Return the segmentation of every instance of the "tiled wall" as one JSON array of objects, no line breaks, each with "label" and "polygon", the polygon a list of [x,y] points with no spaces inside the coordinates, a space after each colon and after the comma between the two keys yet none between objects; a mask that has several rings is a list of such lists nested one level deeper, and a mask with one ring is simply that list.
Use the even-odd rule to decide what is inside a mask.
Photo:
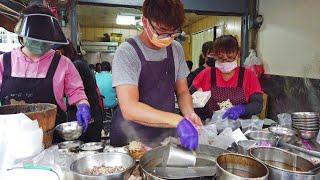
[{"label": "tiled wall", "polygon": [[[186,33],[187,34],[191,36],[192,33],[200,32],[200,31],[216,26],[225,26],[225,30],[224,34],[231,34],[237,37],[237,38],[240,44],[241,38],[241,17],[225,16],[209,16],[198,21],[183,28],[183,29]],[[191,38],[190,36],[190,40],[183,43],[183,47],[185,52],[186,59],[192,59],[192,51],[191,44],[192,46]]]},{"label": "tiled wall", "polygon": [[139,31],[135,29],[128,29],[110,28],[106,28],[88,27],[82,27],[80,28],[81,34],[80,32],[80,37],[82,41],[101,41],[102,37],[103,39],[103,34],[108,33],[109,33],[109,36],[112,33],[121,33],[122,35],[122,41],[123,41],[127,38],[129,38],[138,35]]}]

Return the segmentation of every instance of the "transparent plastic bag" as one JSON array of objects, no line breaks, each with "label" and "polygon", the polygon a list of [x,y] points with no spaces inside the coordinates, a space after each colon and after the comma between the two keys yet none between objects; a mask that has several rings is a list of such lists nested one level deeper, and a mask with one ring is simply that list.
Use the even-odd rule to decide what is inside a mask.
[{"label": "transparent plastic bag", "polygon": [[239,128],[240,127],[240,123],[239,120],[224,119],[222,118],[224,114],[227,110],[219,110],[214,112],[210,122],[208,123],[211,124],[215,124],[218,132],[222,132],[223,130],[227,128],[232,128],[230,129],[235,130]]},{"label": "transparent plastic bag", "polygon": [[246,133],[246,132],[253,131],[262,130],[264,122],[264,121],[259,119],[258,117],[254,116],[251,119],[241,120],[240,121],[242,129],[242,131]]},{"label": "transparent plastic bag", "polygon": [[279,114],[277,115],[280,126],[285,127],[287,127],[291,128],[292,124],[292,122],[291,115],[287,113],[281,113],[283,114]]},{"label": "transparent plastic bag", "polygon": [[245,67],[251,70],[259,77],[261,77],[264,73],[264,68],[262,59],[258,58],[256,52],[254,49],[250,49],[249,52],[250,53],[248,57],[245,59],[244,66]]},{"label": "transparent plastic bag", "polygon": [[235,140],[232,135],[232,130],[231,128],[227,128],[225,129],[224,129],[222,133],[220,133],[217,137],[216,136],[213,140],[211,144],[213,146],[218,147],[223,149],[227,149],[230,146],[235,142]]},{"label": "transparent plastic bag", "polygon": [[212,124],[204,126],[199,129],[199,144],[211,145],[209,144],[211,144],[213,140],[217,135],[218,134],[217,129],[215,124]]}]

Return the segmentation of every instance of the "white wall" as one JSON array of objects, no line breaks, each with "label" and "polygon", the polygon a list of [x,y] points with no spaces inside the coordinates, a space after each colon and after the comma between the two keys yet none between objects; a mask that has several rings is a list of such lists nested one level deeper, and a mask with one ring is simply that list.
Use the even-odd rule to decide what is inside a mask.
[{"label": "white wall", "polygon": [[260,0],[260,6],[259,13],[264,16],[264,23],[258,35],[258,53],[264,61],[266,65],[267,73],[277,75],[301,77],[306,77],[320,79],[320,0]]}]

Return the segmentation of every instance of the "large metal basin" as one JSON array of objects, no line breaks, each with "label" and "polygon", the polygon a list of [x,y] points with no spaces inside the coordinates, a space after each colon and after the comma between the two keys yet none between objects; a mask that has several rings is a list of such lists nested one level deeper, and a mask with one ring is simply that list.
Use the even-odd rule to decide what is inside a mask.
[{"label": "large metal basin", "polygon": [[[71,164],[70,169],[72,172],[75,180],[119,180],[128,179],[135,165],[135,162],[133,158],[127,154],[121,153],[99,153],[101,154],[96,154],[87,156],[83,158],[77,160]],[[92,169],[94,166],[98,167],[103,165],[106,166],[121,166],[125,168],[125,171],[117,173],[106,175],[102,175],[98,176],[88,175],[88,170]]]},{"label": "large metal basin", "polygon": [[320,180],[320,174],[314,175],[306,172],[314,168],[314,165],[309,161],[297,155],[282,149],[271,147],[259,147],[250,149],[250,156],[259,160],[263,162],[268,167],[270,172],[269,177],[270,180],[304,180]]},{"label": "large metal basin", "polygon": [[[149,169],[151,169],[155,167],[162,166],[163,159],[163,155],[165,151],[167,148],[167,146],[160,146],[149,151],[141,158],[139,163],[140,165],[141,170],[143,174],[143,179],[146,180],[162,180],[162,179],[158,177],[151,172],[149,172]],[[197,158],[195,167],[196,166],[215,166],[216,164],[216,159],[220,154],[224,153],[228,153],[229,151],[221,149],[216,147],[205,145],[199,145],[198,149],[196,150]],[[203,180],[208,179],[212,179],[215,177],[200,177],[194,179],[199,179]]]},{"label": "large metal basin", "polygon": [[217,175],[217,180],[267,180],[268,178],[269,173],[268,169],[264,164],[257,160],[248,156],[238,154],[230,153],[220,155],[217,159],[217,164],[218,168]]}]

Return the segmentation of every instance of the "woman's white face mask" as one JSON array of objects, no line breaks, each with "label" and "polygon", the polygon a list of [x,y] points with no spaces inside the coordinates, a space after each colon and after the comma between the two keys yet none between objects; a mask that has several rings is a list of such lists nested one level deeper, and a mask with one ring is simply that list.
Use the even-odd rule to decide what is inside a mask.
[{"label": "woman's white face mask", "polygon": [[215,61],[215,67],[221,71],[223,73],[228,73],[234,70],[238,66],[237,61],[227,62],[223,62]]}]

